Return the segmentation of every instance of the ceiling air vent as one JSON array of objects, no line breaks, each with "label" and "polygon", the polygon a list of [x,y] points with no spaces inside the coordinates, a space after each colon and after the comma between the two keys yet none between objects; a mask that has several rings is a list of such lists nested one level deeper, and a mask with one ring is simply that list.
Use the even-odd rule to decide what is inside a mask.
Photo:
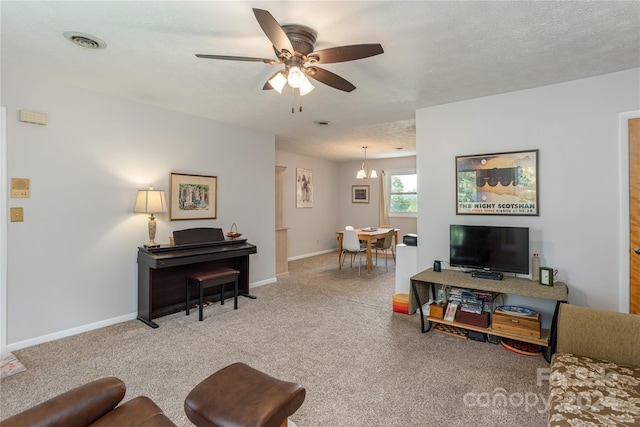
[{"label": "ceiling air vent", "polygon": [[86,49],[102,49],[107,47],[106,43],[97,37],[82,33],[74,32],[65,32],[64,35],[66,39],[77,45]]}]

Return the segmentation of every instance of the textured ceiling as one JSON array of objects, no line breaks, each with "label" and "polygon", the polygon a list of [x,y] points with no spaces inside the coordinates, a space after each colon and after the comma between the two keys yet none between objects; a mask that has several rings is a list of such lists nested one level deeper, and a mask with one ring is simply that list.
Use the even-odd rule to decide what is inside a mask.
[{"label": "textured ceiling", "polygon": [[[2,68],[29,68],[34,78],[43,74],[65,83],[230,124],[275,134],[277,150],[340,161],[361,159],[366,144],[368,158],[415,155],[415,110],[424,107],[535,87],[640,67],[640,3],[636,1],[577,2],[519,1],[500,2],[362,1],[283,2],[207,1],[4,1],[0,2]],[[280,24],[295,23],[311,27],[318,32],[317,49],[360,43],[382,43],[385,54],[348,63],[328,64],[323,67],[347,79],[358,88],[349,94],[318,83],[314,92],[301,98],[288,92],[262,91],[263,84],[279,67],[262,63],[196,59],[195,53],[274,58],[273,48],[253,16],[252,7],[268,10]],[[106,50],[84,50],[62,37],[67,30],[91,34],[107,42]],[[331,121],[329,126],[316,126],[315,121]]]}]

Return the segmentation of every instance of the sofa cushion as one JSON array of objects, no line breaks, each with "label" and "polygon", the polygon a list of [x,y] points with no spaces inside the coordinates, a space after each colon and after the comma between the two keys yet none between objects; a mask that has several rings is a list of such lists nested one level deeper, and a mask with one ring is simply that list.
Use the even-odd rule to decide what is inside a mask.
[{"label": "sofa cushion", "polygon": [[640,367],[632,367],[611,362],[565,353],[556,353],[551,362],[549,405],[549,426],[602,425],[635,425],[640,423]]},{"label": "sofa cushion", "polygon": [[91,427],[106,427],[115,426],[119,427],[166,426],[175,427],[175,424],[166,417],[163,412],[152,400],[145,396],[138,396],[122,404],[92,424]]},{"label": "sofa cushion", "polygon": [[107,377],[90,382],[53,397],[46,401],[2,421],[2,427],[53,427],[57,426],[74,427],[83,427],[88,425],[113,410],[124,397],[126,390],[124,383],[120,379],[113,377]]}]

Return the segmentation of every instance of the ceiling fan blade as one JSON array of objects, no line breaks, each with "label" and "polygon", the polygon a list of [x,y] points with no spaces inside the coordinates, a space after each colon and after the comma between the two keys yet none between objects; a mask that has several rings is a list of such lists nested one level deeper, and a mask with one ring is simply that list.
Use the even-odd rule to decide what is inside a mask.
[{"label": "ceiling fan blade", "polygon": [[260,9],[254,8],[253,9],[254,14],[260,26],[275,48],[280,52],[287,51],[292,56],[295,52],[291,42],[286,34],[279,24],[268,11]]},{"label": "ceiling fan blade", "polygon": [[307,57],[310,61],[324,64],[350,61],[369,57],[384,53],[383,47],[379,44],[361,44],[357,45],[340,46],[317,51],[308,54]]},{"label": "ceiling fan blade", "polygon": [[347,92],[353,91],[356,87],[352,84],[343,78],[331,72],[321,68],[315,67],[309,67],[304,69],[307,75],[312,78],[320,82],[337,89]]},{"label": "ceiling fan blade", "polygon": [[280,62],[270,59],[262,58],[248,57],[234,56],[218,55],[214,55],[196,54],[195,56],[199,58],[215,59],[226,60],[243,61],[256,62],[262,62],[268,64],[275,64]]}]

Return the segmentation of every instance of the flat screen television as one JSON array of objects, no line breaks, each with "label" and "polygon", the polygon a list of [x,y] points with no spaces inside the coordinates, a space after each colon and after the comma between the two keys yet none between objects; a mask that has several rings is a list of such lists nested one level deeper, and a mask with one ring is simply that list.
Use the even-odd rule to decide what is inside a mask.
[{"label": "flat screen television", "polygon": [[450,265],[454,267],[460,267],[471,270],[476,269],[523,274],[529,274],[529,228],[523,227],[483,226],[459,225],[450,225]]}]

